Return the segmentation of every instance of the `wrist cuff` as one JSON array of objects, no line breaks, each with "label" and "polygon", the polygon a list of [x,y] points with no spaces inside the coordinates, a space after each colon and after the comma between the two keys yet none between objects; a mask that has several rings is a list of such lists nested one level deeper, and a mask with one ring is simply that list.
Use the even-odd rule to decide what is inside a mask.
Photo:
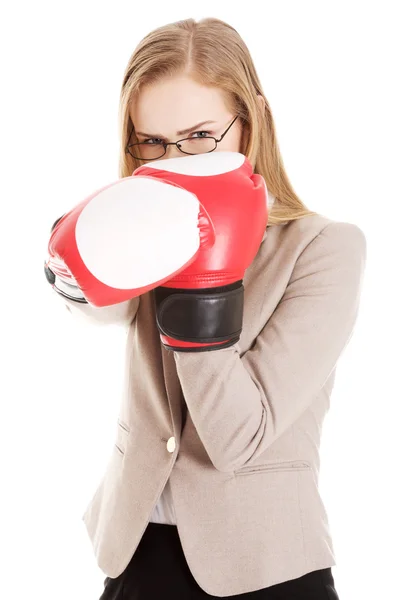
[{"label": "wrist cuff", "polygon": [[156,306],[157,324],[160,330],[164,335],[177,340],[201,343],[208,343],[228,341],[233,344],[239,340],[242,328],[244,297],[244,288],[241,281],[230,285],[200,290],[194,290],[159,287],[154,290]]}]

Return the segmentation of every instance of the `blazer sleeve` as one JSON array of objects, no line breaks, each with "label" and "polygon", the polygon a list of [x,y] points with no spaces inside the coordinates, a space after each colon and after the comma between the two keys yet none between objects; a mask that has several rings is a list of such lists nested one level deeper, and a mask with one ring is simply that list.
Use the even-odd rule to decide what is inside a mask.
[{"label": "blazer sleeve", "polygon": [[128,328],[135,318],[137,313],[140,301],[140,296],[114,305],[102,307],[96,307],[88,303],[79,288],[68,284],[59,282],[58,286],[64,290],[62,294],[51,288],[53,293],[72,315],[79,319],[83,319],[86,322],[97,325],[119,325]]},{"label": "blazer sleeve", "polygon": [[196,353],[174,351],[176,366],[186,404],[199,436],[215,468],[226,473],[251,464],[284,432],[291,426],[312,403],[323,387],[352,336],[358,313],[366,260],[366,238],[361,229],[353,223],[335,222],[327,225],[306,247],[299,256],[284,294],[272,315],[257,337],[253,346],[240,357],[238,344],[225,349]]},{"label": "blazer sleeve", "polygon": [[140,297],[137,297],[115,305],[103,307],[95,307],[87,303],[82,303],[63,298],[67,310],[73,315],[83,319],[87,322],[97,325],[118,325],[124,327],[128,327],[134,321],[139,305]]}]

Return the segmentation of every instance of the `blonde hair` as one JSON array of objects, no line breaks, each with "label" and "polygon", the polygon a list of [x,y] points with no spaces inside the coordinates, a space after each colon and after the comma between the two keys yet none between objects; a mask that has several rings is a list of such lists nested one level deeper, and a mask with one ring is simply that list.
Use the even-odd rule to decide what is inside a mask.
[{"label": "blonde hair", "polygon": [[[205,18],[197,22],[193,19],[186,19],[159,27],[145,36],[136,48],[130,58],[124,74],[120,97],[119,116],[120,145],[119,178],[130,176],[143,161],[135,159],[125,151],[129,136],[132,132],[131,143],[137,140],[129,112],[130,104],[134,102],[142,87],[159,81],[166,76],[186,74],[200,84],[218,88],[224,93],[227,103],[233,114],[239,114],[243,132],[241,152],[248,157],[253,166],[254,172],[263,175],[269,192],[275,199],[269,214],[268,225],[276,225],[316,214],[308,209],[294,191],[286,174],[277,141],[274,122],[269,104],[265,96],[248,49],[239,34],[232,26],[216,18]],[[257,95],[264,97],[265,107],[261,108]]]}]

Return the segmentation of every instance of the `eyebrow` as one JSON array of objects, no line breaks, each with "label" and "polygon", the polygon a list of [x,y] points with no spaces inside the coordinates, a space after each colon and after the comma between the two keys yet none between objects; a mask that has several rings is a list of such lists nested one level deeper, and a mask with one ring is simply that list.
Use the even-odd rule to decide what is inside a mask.
[{"label": "eyebrow", "polygon": [[[178,131],[177,132],[178,136],[187,134],[188,133],[192,132],[201,127],[207,124],[212,124],[216,123],[216,121],[212,121],[208,120],[210,121],[205,121],[198,123],[190,128]],[[151,137],[157,138],[161,138],[165,137],[160,134],[151,134],[138,131],[136,131],[136,134],[139,135],[146,137],[153,138]]]}]

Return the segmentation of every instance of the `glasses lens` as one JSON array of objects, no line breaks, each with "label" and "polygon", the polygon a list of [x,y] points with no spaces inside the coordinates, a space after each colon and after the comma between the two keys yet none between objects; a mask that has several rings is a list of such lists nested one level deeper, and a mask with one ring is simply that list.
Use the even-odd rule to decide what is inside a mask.
[{"label": "glasses lens", "polygon": [[216,142],[214,138],[206,137],[201,138],[190,138],[183,140],[179,141],[179,146],[181,151],[187,154],[198,154],[210,152],[216,149]]},{"label": "glasses lens", "polygon": [[130,154],[136,158],[144,160],[154,160],[160,157],[164,154],[164,148],[162,144],[139,143],[140,144],[134,144],[129,147]]}]

